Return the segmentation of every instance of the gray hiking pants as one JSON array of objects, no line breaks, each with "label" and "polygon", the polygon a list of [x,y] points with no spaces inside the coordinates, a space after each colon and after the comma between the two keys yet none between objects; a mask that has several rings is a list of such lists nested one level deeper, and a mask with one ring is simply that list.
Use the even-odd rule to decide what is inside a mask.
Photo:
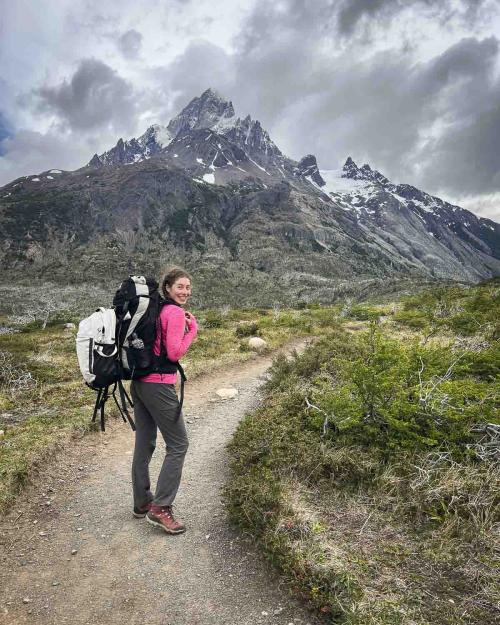
[{"label": "gray hiking pants", "polygon": [[[188,447],[188,441],[182,413],[176,420],[179,403],[174,385],[170,384],[143,382],[134,379],[131,384],[131,389],[136,427],[134,453],[132,467],[132,478],[134,502],[135,507],[143,508],[150,502],[160,506],[171,505],[175,498],[180,482],[184,460]],[[157,482],[154,498],[150,486],[149,465],[155,448],[158,428],[166,444],[166,453]]]}]

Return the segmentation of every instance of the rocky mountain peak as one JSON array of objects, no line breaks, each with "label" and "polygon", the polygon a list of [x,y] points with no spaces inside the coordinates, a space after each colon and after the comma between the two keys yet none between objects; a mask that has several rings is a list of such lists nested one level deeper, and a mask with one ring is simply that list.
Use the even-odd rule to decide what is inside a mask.
[{"label": "rocky mountain peak", "polygon": [[100,158],[96,152],[90,161],[89,160],[88,166],[95,168],[101,167],[103,164]]},{"label": "rocky mountain peak", "polygon": [[372,170],[369,164],[364,164],[359,168],[353,159],[349,156],[346,161],[342,169],[342,173],[341,177],[356,180],[362,180],[370,182],[376,182],[383,185],[389,184],[389,180],[379,172],[376,170]]},{"label": "rocky mountain peak", "polygon": [[300,159],[300,160],[295,171],[296,175],[302,176],[308,178],[318,186],[322,187],[326,184],[319,171],[316,158],[313,154],[309,154]]},{"label": "rocky mountain peak", "polygon": [[207,128],[211,128],[222,121],[228,120],[234,117],[235,114],[232,102],[226,100],[219,94],[211,89],[207,89],[201,96],[193,98],[184,109],[175,117],[170,122],[167,127],[168,131],[172,136],[176,136],[182,132]]},{"label": "rocky mountain peak", "polygon": [[355,179],[359,172],[358,168],[351,156],[348,156],[344,165],[342,169],[342,177]]}]

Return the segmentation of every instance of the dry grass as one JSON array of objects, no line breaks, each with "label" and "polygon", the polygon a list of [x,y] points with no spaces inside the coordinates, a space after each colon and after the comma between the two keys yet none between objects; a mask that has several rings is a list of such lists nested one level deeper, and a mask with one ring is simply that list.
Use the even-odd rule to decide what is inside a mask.
[{"label": "dry grass", "polygon": [[[310,578],[318,581],[309,588],[309,598],[323,604],[322,614],[335,623],[339,602],[343,613],[342,622],[352,625],[386,625],[392,623],[422,625],[430,623],[442,625],[491,624],[500,616],[500,593],[498,583],[499,559],[498,526],[484,520],[468,540],[459,534],[456,521],[445,526],[422,527],[417,524],[409,524],[391,506],[393,498],[386,499],[383,489],[372,496],[360,492],[348,494],[324,487],[306,488],[302,481],[289,479],[282,482],[283,496],[280,516],[273,532],[282,549],[285,542],[290,561],[301,562],[297,571],[307,571]],[[335,580],[341,580],[344,591],[340,596],[335,596]]]}]

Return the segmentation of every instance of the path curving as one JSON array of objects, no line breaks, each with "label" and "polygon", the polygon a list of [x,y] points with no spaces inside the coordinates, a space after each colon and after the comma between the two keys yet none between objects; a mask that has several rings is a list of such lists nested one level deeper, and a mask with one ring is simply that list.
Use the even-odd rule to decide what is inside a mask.
[{"label": "path curving", "polygon": [[[259,404],[259,385],[270,363],[270,357],[260,357],[247,363],[194,380],[188,385],[185,411],[190,442],[181,485],[176,502],[176,510],[189,529],[184,535],[170,536],[131,515],[130,467],[134,436],[124,424],[112,424],[106,434],[87,436],[76,442],[42,473],[37,483],[0,523],[0,623],[15,624],[65,625],[202,625],[313,624],[317,621],[292,597],[288,588],[265,562],[254,546],[231,529],[227,523],[220,495],[228,473],[228,456],[225,448],[242,416]],[[228,385],[238,388],[238,397],[225,401],[216,398],[215,389]],[[157,449],[152,464],[152,477],[158,473],[163,449]]]}]

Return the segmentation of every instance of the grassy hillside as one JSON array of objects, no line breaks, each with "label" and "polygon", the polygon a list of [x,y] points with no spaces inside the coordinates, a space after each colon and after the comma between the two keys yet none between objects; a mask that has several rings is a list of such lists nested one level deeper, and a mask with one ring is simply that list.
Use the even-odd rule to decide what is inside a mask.
[{"label": "grassy hillside", "polygon": [[355,625],[398,624],[427,625],[491,624],[500,620],[499,563],[500,421],[499,280],[472,287],[435,288],[390,305],[346,305],[325,327],[323,337],[303,355],[275,360],[267,386],[264,406],[242,422],[231,445],[232,476],[226,490],[227,507],[233,522],[258,539],[269,558],[284,572],[293,585],[328,622]]}]

